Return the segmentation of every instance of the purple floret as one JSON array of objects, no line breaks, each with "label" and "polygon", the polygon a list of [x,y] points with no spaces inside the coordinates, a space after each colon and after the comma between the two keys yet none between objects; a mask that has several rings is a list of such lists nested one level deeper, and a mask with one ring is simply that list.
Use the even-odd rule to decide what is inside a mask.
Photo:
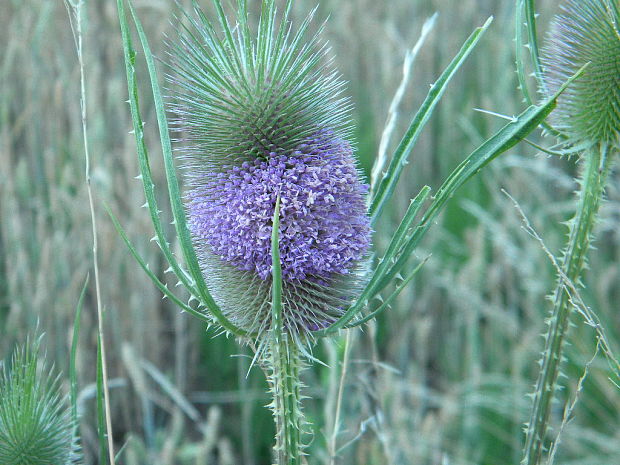
[{"label": "purple floret", "polygon": [[277,195],[281,197],[280,224],[280,250],[283,279],[290,281],[348,273],[369,248],[371,231],[364,201],[369,186],[360,182],[350,144],[334,135],[331,131],[321,131],[288,155],[271,152],[268,159],[259,158],[211,175],[189,191],[189,226],[195,241],[208,245],[213,253],[239,269],[256,272],[263,280],[271,274],[271,243],[272,221]]}]

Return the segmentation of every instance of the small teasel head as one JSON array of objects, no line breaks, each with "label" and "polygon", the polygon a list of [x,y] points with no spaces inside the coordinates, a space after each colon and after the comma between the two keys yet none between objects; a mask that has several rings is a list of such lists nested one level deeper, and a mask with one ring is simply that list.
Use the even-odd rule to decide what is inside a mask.
[{"label": "small teasel head", "polygon": [[562,8],[562,12],[555,18],[546,44],[543,50],[544,80],[549,94],[556,92],[561,85],[584,65],[589,64],[583,75],[570,85],[559,98],[558,105],[552,116],[552,121],[557,128],[566,134],[572,143],[603,143],[618,146],[620,138],[620,32],[618,28],[620,17],[620,2],[616,0],[567,0]]},{"label": "small teasel head", "polygon": [[52,376],[52,369],[44,362],[39,361],[40,338],[33,343],[27,342],[23,348],[17,348],[10,361],[5,362],[0,369],[0,463],[4,465],[69,465],[77,462],[77,447],[75,435],[75,426],[67,398],[60,391],[59,378]]},{"label": "small teasel head", "polygon": [[178,40],[171,41],[171,86],[174,91],[178,150],[187,186],[185,198],[189,227],[207,285],[224,314],[241,328],[259,335],[270,327],[272,221],[277,197],[281,199],[279,243],[283,282],[283,328],[305,344],[313,331],[327,327],[338,318],[356,296],[364,281],[371,233],[366,205],[367,186],[361,181],[351,141],[350,104],[342,95],[344,83],[333,68],[328,49],[319,39],[320,32],[309,35],[312,13],[295,31],[289,21],[290,0],[281,16],[277,14],[274,0],[265,0],[255,34],[248,22],[246,0],[239,0],[235,26],[230,25],[218,0],[213,1],[219,16],[219,27],[213,26],[199,8],[185,18],[187,26],[179,29]]}]

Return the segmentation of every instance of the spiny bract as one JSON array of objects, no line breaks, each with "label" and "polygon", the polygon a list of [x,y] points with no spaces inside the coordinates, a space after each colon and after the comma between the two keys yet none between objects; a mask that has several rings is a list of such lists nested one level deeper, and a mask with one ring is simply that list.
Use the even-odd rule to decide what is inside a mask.
[{"label": "spiny bract", "polygon": [[256,38],[250,32],[245,1],[240,0],[235,28],[229,25],[219,2],[214,2],[220,18],[221,35],[216,32],[201,10],[195,8],[195,17],[187,15],[188,26],[178,30],[178,40],[170,44],[175,95],[176,127],[181,136],[178,149],[187,183],[186,200],[188,223],[207,285],[226,316],[243,329],[260,334],[270,327],[271,263],[271,231],[276,199],[280,197],[280,248],[283,283],[283,308],[284,328],[305,341],[311,331],[327,327],[338,318],[356,295],[364,278],[371,233],[366,206],[367,186],[361,182],[350,141],[350,104],[341,94],[344,84],[332,67],[326,46],[319,43],[319,32],[307,39],[312,13],[294,33],[288,19],[291,1],[278,22],[273,1],[264,1]]},{"label": "spiny bract", "polygon": [[574,143],[609,143],[618,145],[620,124],[620,33],[618,29],[620,18],[620,2],[616,0],[568,0],[563,7],[563,13],[555,17],[547,43],[543,50],[543,60],[546,84],[550,95],[556,92],[561,85],[587,63],[590,63],[584,74],[568,87],[559,98],[558,107],[552,115],[552,120],[558,129],[566,133]]},{"label": "spiny bract", "polygon": [[0,380],[0,464],[5,465],[67,465],[75,463],[77,448],[74,433],[74,424],[65,398],[61,395],[58,378],[51,378],[48,367],[39,365],[37,358],[39,351],[39,339],[33,344],[26,343],[25,348],[16,350],[9,366],[2,366]]}]

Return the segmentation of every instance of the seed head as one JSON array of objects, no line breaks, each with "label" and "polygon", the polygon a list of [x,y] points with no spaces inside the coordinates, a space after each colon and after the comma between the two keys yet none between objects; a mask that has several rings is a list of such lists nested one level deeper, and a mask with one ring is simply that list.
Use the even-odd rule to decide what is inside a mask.
[{"label": "seed head", "polygon": [[73,463],[76,458],[76,444],[74,436],[74,424],[66,400],[60,393],[58,379],[50,376],[48,367],[38,362],[39,339],[33,345],[28,344],[22,349],[16,350],[9,366],[3,366],[0,373],[0,463],[8,465],[68,465]]},{"label": "seed head", "polygon": [[350,140],[350,104],[341,94],[344,84],[332,67],[326,46],[320,44],[318,35],[306,38],[312,15],[293,33],[286,10],[278,25],[273,1],[265,1],[256,37],[251,36],[243,0],[239,5],[236,28],[231,28],[220,9],[221,38],[199,9],[187,29],[179,30],[179,41],[171,45],[176,93],[176,127],[180,132],[179,151],[187,184],[186,201],[189,227],[207,285],[226,316],[243,329],[259,333],[270,326],[271,246],[272,221],[277,197],[281,199],[279,243],[283,281],[283,325],[291,334],[302,335],[327,326],[339,316],[355,296],[364,278],[371,231],[366,211],[367,186],[361,182]]},{"label": "seed head", "polygon": [[568,87],[559,99],[557,108],[552,115],[552,120],[557,127],[568,135],[574,143],[605,143],[618,144],[620,131],[620,34],[618,28],[620,17],[620,2],[616,0],[568,0],[563,7],[563,12],[555,18],[542,56],[545,73],[545,81],[549,94],[556,92],[561,85],[587,63],[590,63],[584,74]]}]

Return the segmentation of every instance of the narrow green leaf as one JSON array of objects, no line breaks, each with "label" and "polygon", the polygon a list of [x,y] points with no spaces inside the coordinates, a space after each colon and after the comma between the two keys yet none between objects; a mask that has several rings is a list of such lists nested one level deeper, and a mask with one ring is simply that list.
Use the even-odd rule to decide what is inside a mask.
[{"label": "narrow green leaf", "polygon": [[156,199],[147,149],[144,137],[143,125],[138,98],[138,90],[135,75],[135,52],[133,48],[124,9],[123,0],[117,0],[117,4],[122,37],[129,96],[129,101],[137,150],[140,173],[147,205],[156,235],[158,244],[176,275],[192,294],[198,295],[197,291],[191,282],[187,274],[180,266],[173,254],[165,235],[159,214],[159,210]]},{"label": "narrow green leaf", "polygon": [[408,273],[399,285],[393,292],[377,309],[346,327],[347,329],[361,325],[371,320],[386,310],[407,285],[410,283],[413,278],[426,262],[428,258],[419,263],[409,274]]},{"label": "narrow green leaf", "polygon": [[407,131],[396,150],[386,172],[381,180],[374,196],[371,201],[370,212],[372,224],[375,224],[385,205],[390,199],[395,189],[403,169],[407,163],[407,159],[413,148],[422,130],[430,118],[436,106],[445,92],[450,81],[480,40],[483,34],[488,28],[492,20],[492,17],[487,20],[483,26],[476,29],[465,42],[458,53],[431,88],[427,96],[414,117]]},{"label": "narrow green leaf", "polygon": [[581,75],[587,66],[582,68],[558,90],[556,94],[548,99],[539,106],[531,106],[512,121],[506,125],[469,155],[450,175],[435,194],[434,199],[412,234],[402,246],[396,261],[389,269],[377,278],[373,277],[354,304],[329,328],[320,335],[331,333],[343,328],[364,308],[368,301],[378,294],[403,268],[413,252],[447,202],[462,185],[498,156],[515,145],[541,124],[556,106],[558,97],[566,88],[572,82]]},{"label": "narrow green leaf", "polygon": [[540,54],[538,42],[535,6],[535,0],[525,0],[525,10],[526,22],[528,33],[528,44],[534,68],[534,71],[538,84],[544,88],[544,84],[542,67],[540,59]]},{"label": "narrow green leaf", "polygon": [[97,352],[96,387],[96,403],[97,425],[99,448],[99,463],[103,465],[107,464],[107,443],[106,434],[105,413],[104,398],[103,375],[103,365],[101,347],[101,339],[98,335]]},{"label": "narrow green leaf", "polygon": [[527,104],[532,106],[533,102],[530,93],[526,78],[525,65],[523,61],[523,49],[525,45],[523,41],[523,34],[522,30],[524,21],[523,14],[525,0],[516,0],[515,19],[515,49],[516,69],[520,88]]},{"label": "narrow green leaf", "polygon": [[[526,9],[526,2],[530,4],[529,0],[516,0],[515,23],[515,47],[516,69],[520,88],[525,100],[528,105],[532,105],[533,101],[529,89],[526,75],[525,64],[523,60],[523,49],[527,47],[523,39],[524,9]],[[542,75],[537,42],[535,42],[537,50],[535,54],[531,54],[532,57],[536,56],[538,64],[534,61],[534,67],[538,66],[538,72],[534,74],[536,75],[539,88],[544,88],[544,79],[542,79]],[[547,122],[541,122],[542,126],[552,135],[559,138],[566,139],[565,135],[553,128]],[[526,13],[527,17],[526,26],[529,34],[531,30],[529,24],[530,17],[535,21],[535,15],[530,14],[534,9],[533,5],[528,5]],[[536,37],[536,27],[534,22],[534,37]],[[529,44],[527,48],[532,47]]]},{"label": "narrow green leaf", "polygon": [[281,336],[282,330],[282,275],[279,246],[279,224],[280,198],[278,194],[276,202],[273,219],[273,224],[271,242],[272,268],[272,330],[276,333],[275,337]]},{"label": "narrow green leaf", "polygon": [[87,275],[81,292],[78,301],[76,308],[76,312],[73,323],[72,342],[71,347],[69,368],[70,386],[70,397],[73,421],[77,430],[78,426],[77,401],[78,394],[76,359],[79,339],[81,316],[84,300],[89,280],[89,275]]},{"label": "narrow green leaf", "polygon": [[385,287],[388,283],[384,278],[391,265],[402,253],[402,249],[406,244],[414,221],[428,197],[431,190],[429,186],[424,186],[419,193],[411,202],[402,220],[393,236],[387,249],[383,257],[380,261],[371,278],[373,287],[375,286],[381,288]]},{"label": "narrow green leaf", "polygon": [[104,206],[114,225],[117,231],[125,243],[132,255],[147,275],[153,282],[159,290],[175,304],[188,313],[200,319],[209,324],[213,321],[206,315],[192,308],[179,299],[175,294],[170,291],[166,285],[162,283],[150,269],[145,261],[140,255],[133,245],[116,217],[111,211],[107,205]]},{"label": "narrow green leaf", "polygon": [[402,246],[408,232],[412,225],[415,218],[419,212],[430,193],[430,187],[424,186],[415,198],[411,202],[405,214],[391,240],[383,257],[374,271],[370,281],[362,292],[360,296],[354,304],[347,311],[343,316],[345,322],[341,323],[342,319],[338,321],[324,331],[324,334],[334,332],[343,328],[346,323],[366,305],[363,303],[369,300],[372,290],[379,286],[384,288],[387,284],[384,279],[385,274],[386,274]]},{"label": "narrow green leaf", "polygon": [[[186,222],[179,185],[172,156],[172,150],[163,100],[157,77],[154,60],[145,33],[133,6],[131,1],[127,1],[145,55],[156,111],[170,201],[176,230],[184,257],[190,275],[197,287],[197,294],[217,320],[220,325],[230,332],[238,336],[249,336],[248,332],[239,328],[227,319],[211,295],[207,287],[199,265]],[[128,34],[126,20],[122,14],[121,26],[124,31],[123,35],[124,49],[128,49],[126,53],[126,66],[128,66],[129,48]],[[128,75],[128,83],[131,79],[130,95],[135,92],[135,102],[137,106],[137,85],[134,79],[133,65]],[[184,274],[176,262],[170,264],[184,283]],[[122,0],[117,1],[122,7]],[[144,143],[143,139],[138,142]],[[194,289],[190,285],[190,290]]]},{"label": "narrow green leaf", "polygon": [[[542,123],[555,107],[559,96],[574,79],[581,75],[586,66],[561,87],[557,93],[546,101],[540,106],[531,106],[520,115],[502,128],[467,157],[450,175],[435,194],[434,199],[422,218],[415,232],[409,239],[397,261],[387,274],[390,279],[397,275],[401,270],[411,254],[430,227],[447,202],[462,185],[475,175],[485,166],[501,154],[508,150],[526,137],[532,131]],[[374,296],[382,289],[374,289]]]}]

